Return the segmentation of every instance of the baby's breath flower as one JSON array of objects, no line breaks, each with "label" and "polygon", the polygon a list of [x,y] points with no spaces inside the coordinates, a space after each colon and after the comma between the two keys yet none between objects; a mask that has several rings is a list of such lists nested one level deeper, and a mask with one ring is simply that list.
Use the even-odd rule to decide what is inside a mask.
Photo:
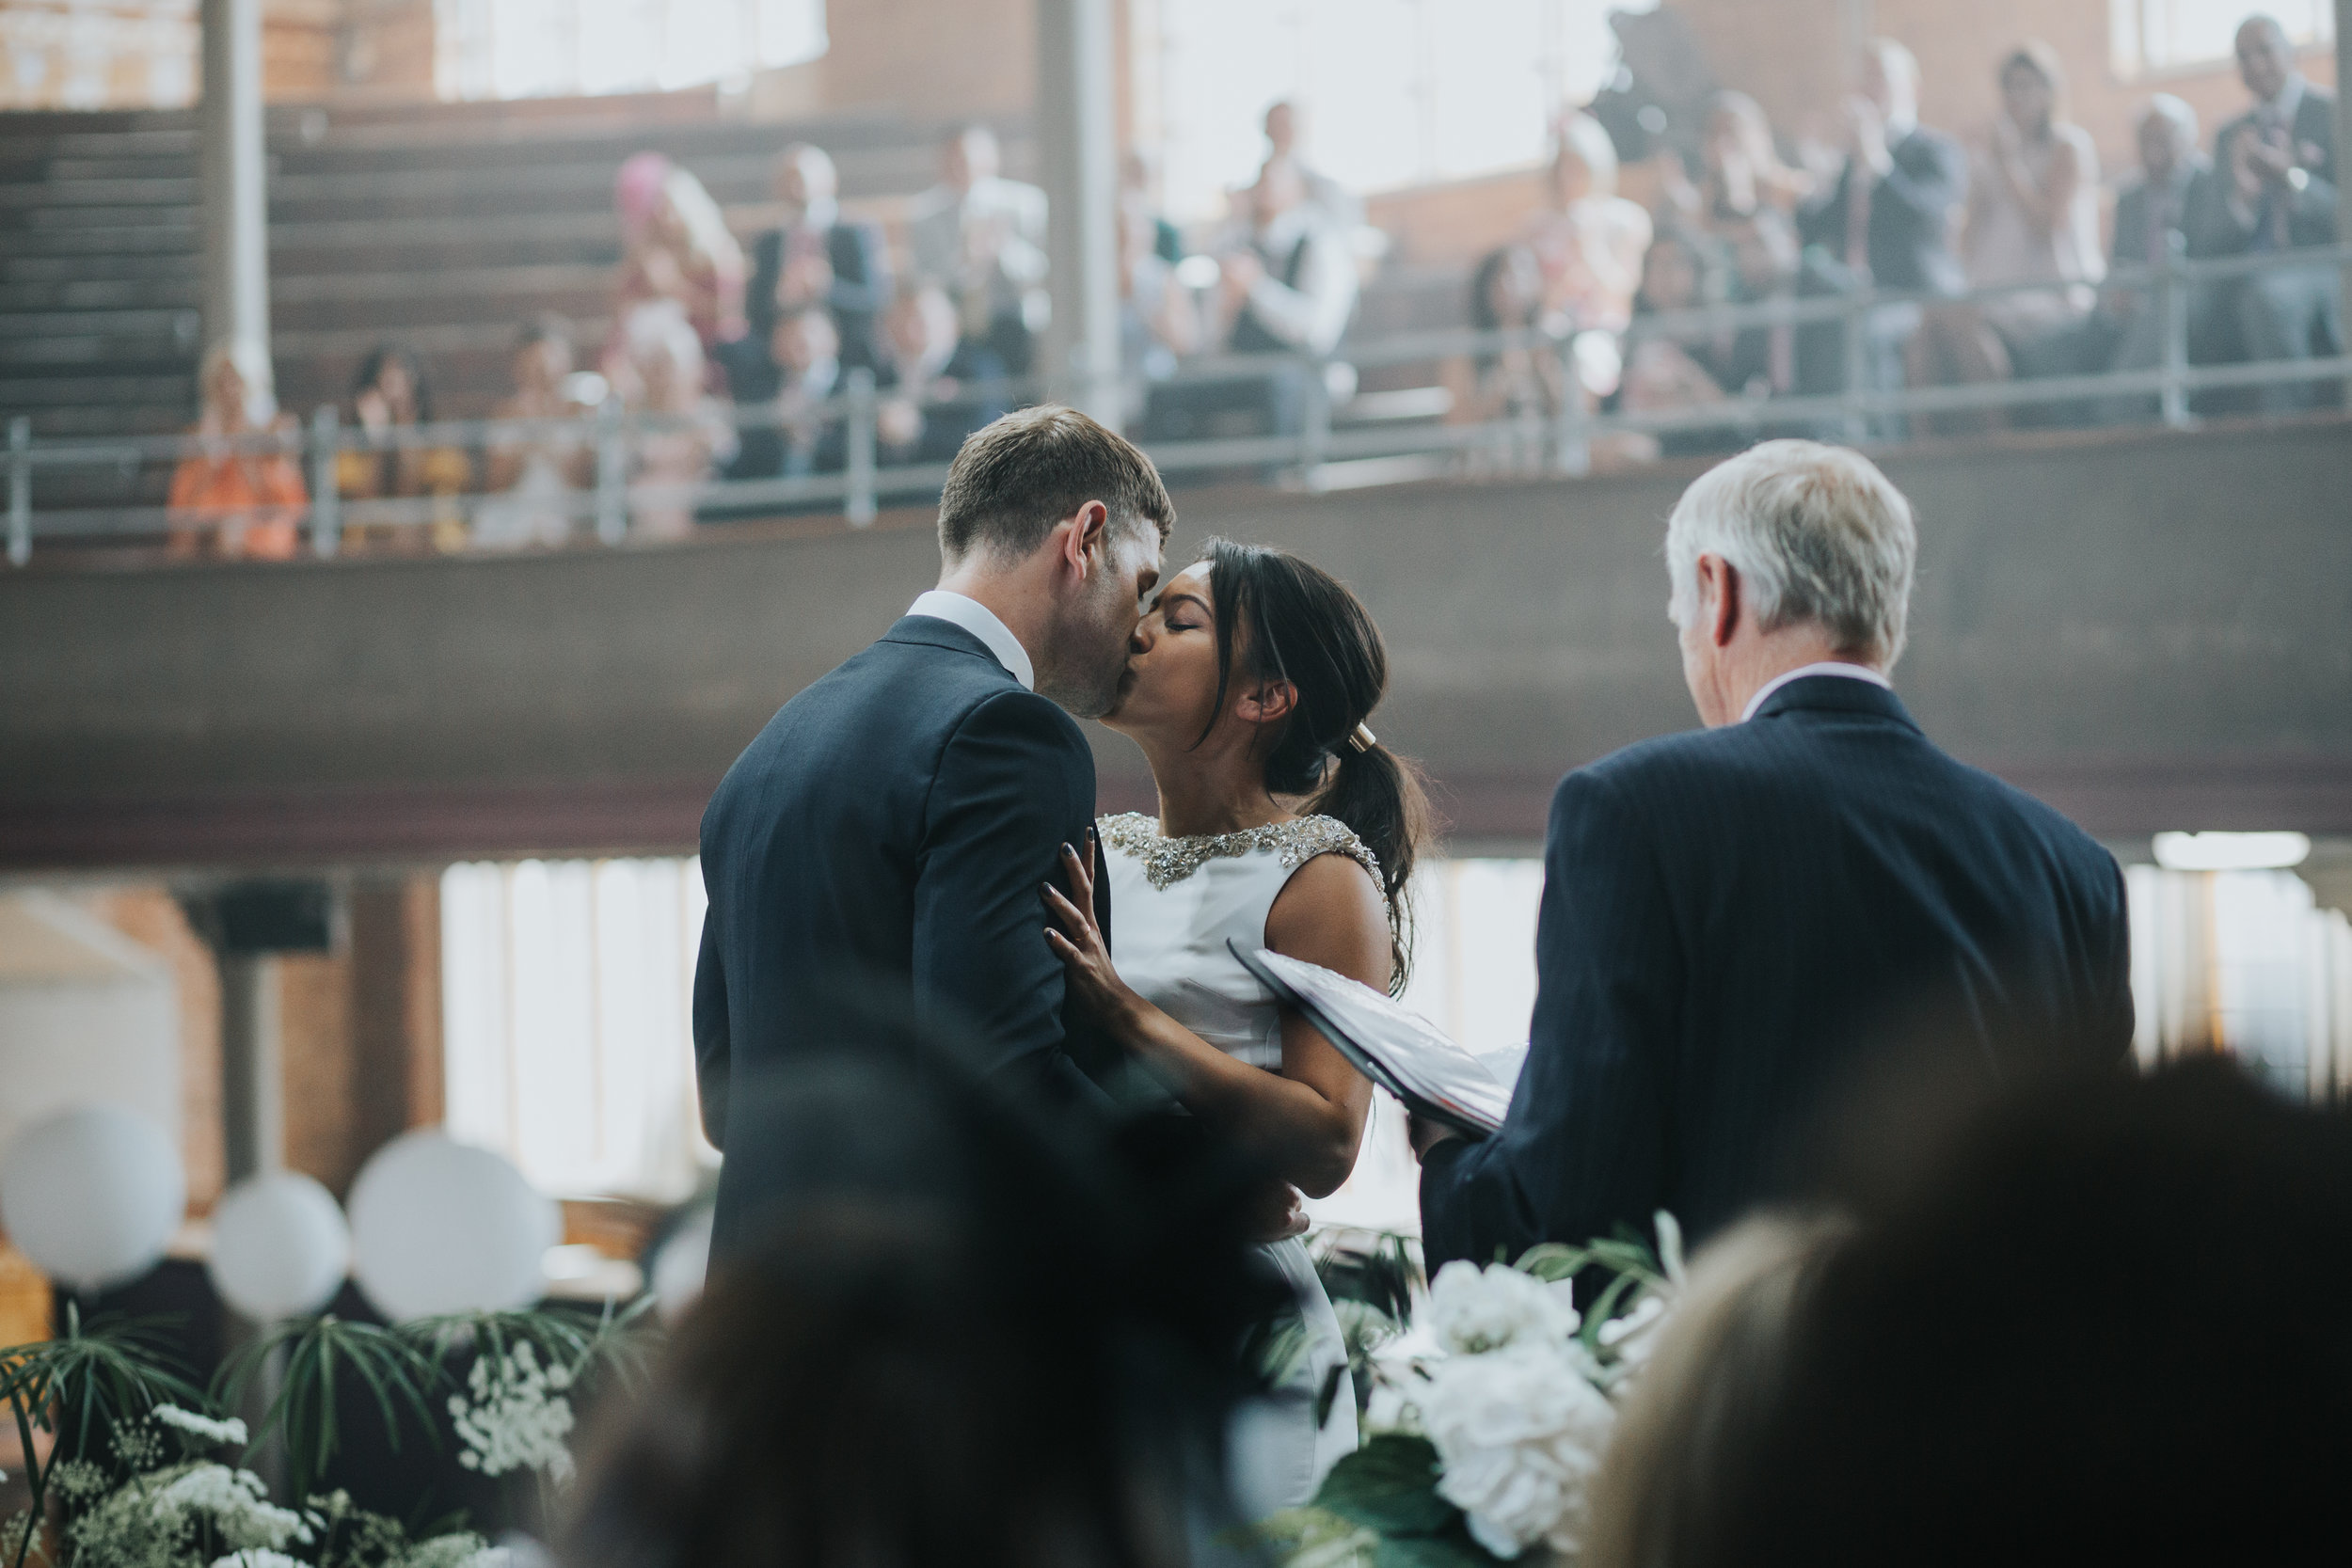
[{"label": "baby's breath flower", "polygon": [[268,1548],[247,1548],[215,1560],[209,1568],[309,1568],[298,1560]]},{"label": "baby's breath flower", "polygon": [[469,1372],[467,1395],[452,1395],[448,1407],[464,1450],[458,1455],[462,1465],[494,1477],[521,1467],[542,1470],[558,1482],[569,1481],[575,1467],[564,1440],[574,1425],[574,1412],[565,1392],[572,1381],[570,1370],[559,1363],[543,1367],[532,1342],[520,1339],[500,1356],[480,1356]]},{"label": "baby's breath flower", "polygon": [[154,1418],[164,1425],[210,1444],[242,1446],[247,1442],[247,1429],[244,1420],[236,1418],[216,1419],[172,1405],[161,1405],[152,1412]]}]

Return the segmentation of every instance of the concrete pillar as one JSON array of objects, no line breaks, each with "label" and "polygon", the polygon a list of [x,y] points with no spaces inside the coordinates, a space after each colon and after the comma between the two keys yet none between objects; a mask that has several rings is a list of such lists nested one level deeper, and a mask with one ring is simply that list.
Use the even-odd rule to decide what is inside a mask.
[{"label": "concrete pillar", "polygon": [[[2334,22],[2337,112],[2334,119],[2335,160],[2339,186],[2352,179],[2352,104],[2346,104],[2345,93],[2352,90],[2352,0],[2334,0]],[[2339,202],[2339,243],[2352,245],[2352,203]],[[2352,261],[2345,266],[2347,283],[2352,283]]]},{"label": "concrete pillar", "polygon": [[1038,63],[1037,124],[1045,185],[1051,204],[1050,259],[1053,316],[1041,366],[1054,396],[1116,428],[1120,418],[1117,240],[1117,165],[1114,24],[1109,0],[1039,0],[1037,11]]},{"label": "concrete pillar", "polygon": [[266,161],[262,80],[262,0],[201,0],[202,90],[200,108],[199,197],[204,255],[203,329],[207,345],[228,340],[246,344],[267,363],[270,333],[267,241]]},{"label": "concrete pillar", "polygon": [[276,954],[223,951],[220,958],[222,1012],[223,1129],[229,1183],[284,1166],[285,1117],[280,967]]}]

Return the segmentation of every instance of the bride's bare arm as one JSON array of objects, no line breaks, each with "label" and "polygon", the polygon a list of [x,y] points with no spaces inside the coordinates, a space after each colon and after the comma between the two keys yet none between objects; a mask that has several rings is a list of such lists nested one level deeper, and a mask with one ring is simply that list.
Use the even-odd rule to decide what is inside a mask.
[{"label": "bride's bare arm", "polygon": [[[1281,1022],[1282,1067],[1279,1074],[1245,1064],[1201,1039],[1120,981],[1092,915],[1092,882],[1086,861],[1065,848],[1063,866],[1071,895],[1047,887],[1047,906],[1061,928],[1047,931],[1048,942],[1066,965],[1072,1003],[1087,1009],[1143,1061],[1190,1112],[1223,1135],[1264,1152],[1282,1178],[1310,1196],[1326,1196],[1345,1180],[1355,1163],[1370,1104],[1371,1085],[1310,1024],[1286,1014]],[[1386,990],[1391,964],[1389,933],[1379,890],[1360,864],[1336,853],[1315,858],[1294,873],[1268,912],[1266,940],[1273,949]]]}]

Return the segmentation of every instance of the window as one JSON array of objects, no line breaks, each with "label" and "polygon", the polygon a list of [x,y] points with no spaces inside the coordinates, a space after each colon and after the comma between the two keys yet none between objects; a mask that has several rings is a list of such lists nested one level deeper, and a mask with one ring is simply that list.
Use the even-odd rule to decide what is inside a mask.
[{"label": "window", "polygon": [[2332,42],[2332,0],[2109,0],[2113,63],[2118,75],[2127,80],[2152,74],[2209,68],[2233,61],[2235,31],[2249,16],[2264,10],[2279,20],[2296,47],[2308,49]]},{"label": "window", "polygon": [[827,45],[822,0],[436,0],[439,50],[436,84],[443,98],[497,99],[667,89],[739,78],[750,71],[795,64],[822,55]]},{"label": "window", "polygon": [[691,1037],[691,997],[705,903],[697,860],[644,860],[458,863],[442,875],[442,919],[446,1124],[451,1136],[504,1152],[540,1190],[564,1196],[625,1196],[672,1202],[688,1196],[719,1157],[701,1137]]},{"label": "window", "polygon": [[1650,9],[1657,0],[1481,0],[1475,7],[1424,0],[1159,0],[1152,49],[1137,54],[1152,79],[1138,83],[1140,101],[1157,104],[1166,205],[1172,216],[1187,222],[1219,215],[1226,189],[1250,182],[1263,157],[1262,117],[1267,103],[1289,97],[1308,105],[1307,157],[1330,177],[1360,192],[1462,177],[1535,163],[1546,154],[1549,121],[1563,103],[1586,103],[1618,68],[1610,14]]}]

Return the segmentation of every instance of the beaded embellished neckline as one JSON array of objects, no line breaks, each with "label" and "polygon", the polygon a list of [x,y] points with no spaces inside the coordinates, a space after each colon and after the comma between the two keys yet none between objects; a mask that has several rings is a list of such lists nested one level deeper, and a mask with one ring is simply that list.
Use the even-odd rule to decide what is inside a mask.
[{"label": "beaded embellished neckline", "polygon": [[1352,831],[1333,817],[1313,816],[1224,834],[1172,837],[1163,834],[1156,819],[1147,814],[1133,813],[1104,817],[1097,824],[1104,844],[1142,863],[1146,879],[1158,891],[1184,879],[1213,859],[1238,857],[1263,849],[1277,852],[1285,870],[1291,870],[1327,852],[1343,854],[1362,864],[1386,895],[1377,857]]}]

